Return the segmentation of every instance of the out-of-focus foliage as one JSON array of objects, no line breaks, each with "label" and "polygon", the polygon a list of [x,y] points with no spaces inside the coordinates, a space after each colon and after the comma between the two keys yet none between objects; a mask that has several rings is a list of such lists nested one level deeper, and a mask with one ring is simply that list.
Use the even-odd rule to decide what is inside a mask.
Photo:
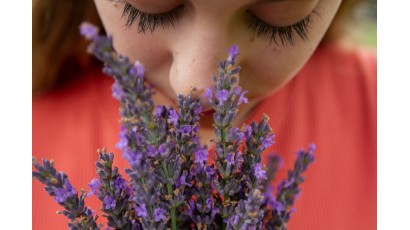
[{"label": "out-of-focus foliage", "polygon": [[355,38],[357,38],[359,42],[369,47],[376,48],[377,44],[377,0],[368,0],[363,2],[362,6],[356,10],[355,15],[355,21],[357,21],[356,25],[353,29],[354,34]]}]

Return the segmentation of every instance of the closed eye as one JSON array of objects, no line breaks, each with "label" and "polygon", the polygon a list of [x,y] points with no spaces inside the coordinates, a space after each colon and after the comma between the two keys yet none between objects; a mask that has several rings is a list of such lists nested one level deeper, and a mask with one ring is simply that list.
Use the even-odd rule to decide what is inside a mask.
[{"label": "closed eye", "polygon": [[178,19],[177,14],[180,9],[184,7],[183,5],[180,5],[167,12],[157,14],[153,14],[145,13],[126,2],[125,2],[123,11],[122,16],[126,20],[125,27],[130,28],[136,21],[138,24],[138,33],[144,33],[147,31],[153,32],[160,25],[162,29],[166,29],[170,26],[174,27],[174,22]]},{"label": "closed eye", "polygon": [[248,28],[254,31],[258,37],[260,37],[268,39],[270,43],[275,42],[273,43],[278,44],[278,39],[282,45],[289,45],[294,46],[295,42],[295,34],[299,36],[303,40],[307,40],[309,33],[309,26],[312,20],[312,14],[318,14],[314,11],[306,17],[299,21],[294,24],[287,26],[274,26],[269,24],[265,22],[259,18],[252,12],[248,10],[246,12],[247,16]]}]

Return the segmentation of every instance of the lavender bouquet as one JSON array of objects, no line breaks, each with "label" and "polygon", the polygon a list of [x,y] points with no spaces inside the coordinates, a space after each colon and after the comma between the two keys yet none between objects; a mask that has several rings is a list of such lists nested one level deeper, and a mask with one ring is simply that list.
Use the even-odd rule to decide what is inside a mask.
[{"label": "lavender bouquet", "polygon": [[208,162],[210,154],[205,146],[201,145],[198,135],[200,124],[201,104],[192,94],[177,96],[178,108],[163,106],[155,106],[152,98],[153,88],[144,81],[144,69],[141,63],[130,64],[128,58],[118,55],[113,49],[111,37],[98,35],[98,28],[84,22],[80,28],[83,35],[91,41],[88,51],[105,63],[103,71],[114,78],[113,96],[120,101],[121,126],[120,141],[117,146],[122,150],[123,156],[129,163],[129,168],[125,169],[127,178],[121,175],[113,164],[114,155],[105,149],[99,150],[99,158],[95,165],[98,176],[89,183],[90,189],[88,193],[83,189],[79,195],[64,172],[57,172],[52,161],[44,159],[41,166],[33,157],[34,170],[32,175],[45,185],[45,190],[65,209],[61,212],[69,219],[68,228],[73,229],[101,229],[103,225],[97,223],[97,216],[86,206],[84,201],[87,195],[95,195],[103,204],[101,208],[109,229],[285,229],[292,213],[295,199],[300,193],[299,185],[304,181],[303,173],[314,160],[313,152],[315,147],[311,145],[307,151],[299,150],[294,169],[288,172],[288,177],[279,183],[275,192],[270,184],[281,160],[273,154],[269,160],[269,171],[261,163],[261,155],[274,141],[274,136],[268,124],[268,117],[264,116],[259,123],[255,122],[240,128],[232,127],[239,104],[249,102],[245,96],[246,91],[237,86],[239,67],[235,66],[235,60],[239,53],[236,46],[230,47],[228,59],[218,64],[219,74],[213,77],[214,87],[206,89],[205,96],[210,102],[215,112],[213,116],[216,137],[213,141],[216,147],[213,155],[214,165]]}]

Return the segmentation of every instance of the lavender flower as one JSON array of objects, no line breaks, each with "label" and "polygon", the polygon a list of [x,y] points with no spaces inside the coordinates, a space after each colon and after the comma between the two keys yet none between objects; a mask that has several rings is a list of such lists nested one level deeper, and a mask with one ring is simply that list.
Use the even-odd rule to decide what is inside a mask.
[{"label": "lavender flower", "polygon": [[55,189],[54,194],[55,192],[55,200],[59,203],[63,203],[68,199],[75,196],[76,197],[77,197],[77,193],[76,191],[69,182],[68,179],[67,182],[66,180],[63,188],[61,188]]},{"label": "lavender flower", "polygon": [[187,185],[185,186],[191,187],[192,185],[187,182],[187,179],[188,173],[185,169],[184,171],[180,177],[179,176],[176,182],[176,187],[178,188],[182,185]]},{"label": "lavender flower", "polygon": [[135,69],[137,74],[139,77],[143,77],[144,75],[144,67],[141,62],[137,61],[134,64],[134,69]]},{"label": "lavender flower", "polygon": [[198,149],[194,154],[195,158],[194,162],[202,166],[204,165],[202,164],[208,160],[209,153],[207,149]]},{"label": "lavender flower", "polygon": [[142,217],[148,217],[148,212],[146,208],[146,205],[145,204],[141,204],[140,206],[135,208],[136,212],[137,212],[137,216]]},{"label": "lavender flower", "polygon": [[114,157],[113,153],[107,153],[106,148],[99,152],[99,159],[96,163],[97,169],[97,174],[99,175],[99,179],[93,179],[90,183],[91,190],[94,195],[96,195],[103,204],[102,210],[106,213],[108,221],[108,226],[114,228],[140,228],[140,223],[136,218],[130,215],[132,211],[132,205],[128,204],[132,196],[132,191],[127,183],[118,172],[117,168],[112,166]]},{"label": "lavender flower", "polygon": [[98,195],[98,190],[101,189],[101,185],[99,180],[95,178],[96,179],[94,179],[88,184],[91,189],[87,194],[87,196],[96,195]]},{"label": "lavender flower", "polygon": [[158,222],[162,220],[165,220],[166,218],[165,214],[166,214],[165,210],[161,208],[156,208],[154,211],[154,219],[157,223]]},{"label": "lavender flower", "polygon": [[80,25],[80,31],[81,35],[87,38],[87,39],[91,39],[95,38],[98,34],[98,28],[93,25],[90,23],[85,22]]},{"label": "lavender flower", "polygon": [[76,191],[69,181],[67,175],[64,173],[56,171],[53,161],[43,160],[43,165],[40,165],[33,157],[33,165],[37,171],[33,171],[32,176],[42,182],[45,186],[45,190],[50,194],[48,195],[54,196],[55,201],[57,201],[65,210],[57,213],[63,214],[71,220],[68,224],[70,229],[78,229],[82,228],[89,229],[98,229],[102,226],[97,225],[96,220],[98,216],[94,216],[92,211],[88,207],[84,206],[85,192],[81,193],[79,198]]},{"label": "lavender flower", "polygon": [[256,163],[258,164],[255,164],[254,169],[254,174],[255,176],[258,180],[267,179],[266,173],[265,170],[262,169],[262,165],[260,163]]},{"label": "lavender flower", "polygon": [[[293,203],[300,193],[299,185],[304,181],[302,174],[314,159],[313,153],[315,146],[311,145],[307,151],[302,150],[298,153],[294,169],[288,173],[288,178],[279,184],[276,197],[272,188],[268,186],[278,168],[280,161],[276,155],[270,159],[269,167],[263,166],[261,162],[263,152],[274,143],[274,135],[268,123],[269,119],[265,114],[260,121],[244,126],[240,129],[232,125],[240,105],[249,102],[245,95],[247,91],[236,85],[239,80],[239,67],[234,65],[240,52],[237,46],[232,46],[228,51],[228,58],[218,65],[219,71],[217,75],[213,76],[214,86],[205,90],[204,95],[209,101],[214,111],[215,143],[215,152],[209,152],[206,146],[201,145],[199,138],[201,107],[199,98],[193,96],[194,89],[189,95],[178,95],[177,102],[178,108],[163,106],[154,106],[152,86],[144,81],[144,67],[138,60],[132,65],[128,58],[118,55],[112,47],[112,37],[98,36],[98,29],[87,23],[80,25],[81,34],[92,41],[87,50],[105,63],[103,71],[114,78],[113,97],[120,101],[121,129],[117,146],[131,167],[124,170],[129,176],[128,182],[113,165],[114,155],[103,148],[96,163],[98,178],[93,179],[89,184],[90,190],[87,195],[95,195],[102,203],[102,210],[107,220],[108,229],[270,229],[285,229],[293,209]],[[46,190],[66,210],[61,212],[70,219],[69,229],[99,229],[92,211],[84,205],[85,191],[79,196],[65,174],[56,172],[51,162],[44,160],[42,166],[33,160],[34,165],[38,172],[33,172],[33,177],[37,178],[46,185]],[[211,165],[207,162],[210,155],[216,162]]]},{"label": "lavender flower", "polygon": [[227,64],[228,63],[233,65],[237,56],[239,55],[239,50],[237,46],[232,46],[228,51],[229,55],[227,60]]},{"label": "lavender flower", "polygon": [[229,90],[223,89],[217,92],[216,93],[216,97],[219,101],[219,105],[222,105],[224,101],[225,102],[227,100],[229,92],[227,91]]},{"label": "lavender flower", "polygon": [[204,91],[204,96],[210,101],[208,102],[212,102],[213,98],[212,93],[212,89],[210,88],[206,88],[205,93]]},{"label": "lavender flower", "polygon": [[169,112],[169,120],[175,127],[178,124],[179,116],[177,112],[175,110],[171,109]]},{"label": "lavender flower", "polygon": [[262,139],[262,145],[265,149],[271,146],[274,142],[273,140],[274,136],[273,134],[269,134],[268,136]]},{"label": "lavender flower", "polygon": [[186,134],[190,133],[192,129],[190,125],[182,125],[178,130],[178,132],[182,134]]},{"label": "lavender flower", "polygon": [[123,92],[120,85],[118,83],[114,83],[112,86],[112,96],[118,100],[121,100],[123,93]]},{"label": "lavender flower", "polygon": [[107,209],[114,209],[116,206],[116,202],[113,197],[108,195],[108,196],[105,197],[103,202],[104,204],[104,208]]},{"label": "lavender flower", "polygon": [[271,213],[274,218],[270,219],[267,226],[277,229],[286,229],[286,225],[295,209],[292,207],[294,203],[296,198],[300,195],[300,191],[299,186],[304,180],[302,174],[307,168],[315,159],[313,153],[315,149],[315,145],[311,144],[307,152],[302,149],[297,153],[297,158],[294,165],[294,169],[288,172],[288,178],[282,181],[278,186],[278,191],[277,200],[273,199],[269,201],[272,205],[273,209]]}]

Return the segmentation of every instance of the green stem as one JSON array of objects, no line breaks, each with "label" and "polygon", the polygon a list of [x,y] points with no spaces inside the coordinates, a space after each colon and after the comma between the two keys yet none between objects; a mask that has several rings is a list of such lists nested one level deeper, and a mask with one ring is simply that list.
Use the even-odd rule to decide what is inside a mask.
[{"label": "green stem", "polygon": [[[175,212],[175,208],[173,204],[170,211],[171,217],[172,230],[177,230],[177,222]],[[167,166],[165,162],[166,161],[162,161],[162,166],[167,179],[167,180],[169,179],[169,175]],[[169,194],[172,198],[173,193],[172,192],[172,186],[171,184],[167,182],[166,184],[167,186],[168,196]]]},{"label": "green stem", "polygon": [[[221,159],[221,165],[223,165],[223,160],[227,159],[226,158],[226,150],[225,134],[225,128],[224,125],[221,129],[221,141],[223,148],[224,157],[225,158]],[[222,229],[225,230],[226,228],[226,226],[223,215],[222,217],[223,219],[222,225]],[[224,188],[227,183],[227,180],[225,175],[224,174],[223,187]],[[225,193],[224,196],[224,203],[228,198],[228,197]]]}]

